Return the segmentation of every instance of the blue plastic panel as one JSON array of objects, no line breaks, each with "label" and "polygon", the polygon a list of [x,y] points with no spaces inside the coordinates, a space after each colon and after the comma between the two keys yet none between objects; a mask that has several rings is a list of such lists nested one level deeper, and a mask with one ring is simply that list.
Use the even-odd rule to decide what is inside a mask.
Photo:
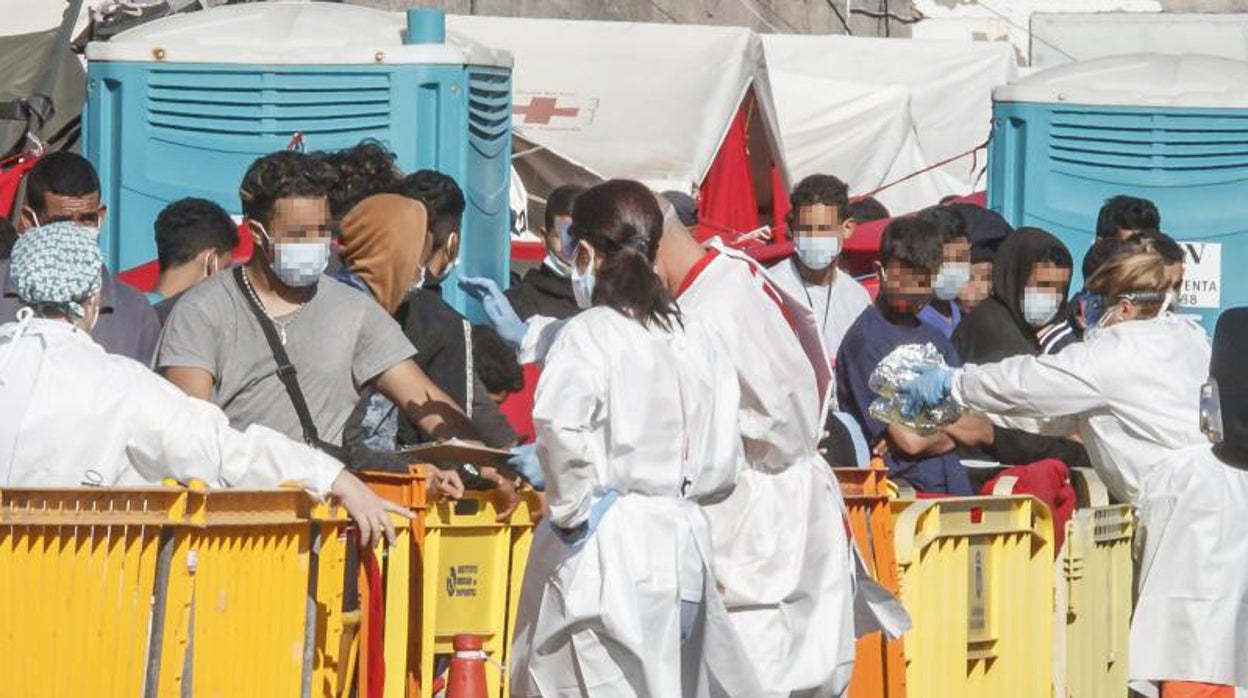
[{"label": "blue plastic panel", "polygon": [[[452,65],[278,66],[96,62],[89,66],[88,102],[84,114],[84,152],[100,170],[103,197],[110,210],[101,240],[109,267],[122,271],[156,258],[152,223],[166,203],[188,195],[213,199],[232,212],[239,213],[238,186],[248,165],[258,156],[286,147],[295,132],[301,132],[310,151],[346,148],[366,138],[375,138],[396,152],[399,166],[406,172],[433,167],[456,178],[468,200],[459,273],[487,275],[506,285],[509,265],[510,76],[507,70]],[[480,311],[450,283],[447,299],[461,311],[480,321]]]},{"label": "blue plastic panel", "polygon": [[[1081,283],[1078,264],[1094,239],[1097,214],[1105,199],[1120,193],[1156,201],[1162,215],[1162,229],[1182,243],[1189,254],[1184,311],[1199,315],[1209,331],[1221,309],[1248,304],[1248,277],[1236,273],[1239,264],[1248,259],[1248,110],[1162,109],[1139,107],[1079,107],[1071,104],[994,103],[993,137],[989,149],[988,205],[1016,226],[1036,226],[1054,233],[1068,245],[1076,260],[1076,284]],[[1221,300],[1215,307],[1191,307],[1191,303],[1210,300],[1216,282]],[[1208,261],[1220,246],[1221,268],[1211,267]]]}]

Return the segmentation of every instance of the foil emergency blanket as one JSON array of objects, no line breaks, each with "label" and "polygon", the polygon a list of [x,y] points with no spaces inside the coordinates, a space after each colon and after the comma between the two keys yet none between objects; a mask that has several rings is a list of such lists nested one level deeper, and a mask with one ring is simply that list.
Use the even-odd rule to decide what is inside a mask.
[{"label": "foil emergency blanket", "polygon": [[961,415],[961,410],[952,399],[947,399],[937,406],[919,411],[912,416],[906,414],[906,398],[902,393],[901,387],[916,378],[923,369],[930,367],[943,367],[947,365],[943,356],[932,343],[900,345],[880,362],[870,377],[868,385],[871,390],[880,396],[871,403],[869,410],[871,417],[887,424],[896,424],[923,434],[928,434],[956,421]]}]

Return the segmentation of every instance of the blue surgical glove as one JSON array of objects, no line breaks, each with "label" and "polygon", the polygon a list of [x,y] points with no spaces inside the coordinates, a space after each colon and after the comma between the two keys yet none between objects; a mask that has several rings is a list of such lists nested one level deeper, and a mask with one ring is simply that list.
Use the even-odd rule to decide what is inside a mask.
[{"label": "blue surgical glove", "polygon": [[495,282],[491,279],[483,277],[464,277],[459,279],[458,284],[461,289],[482,304],[489,322],[500,337],[514,348],[520,348],[528,328],[515,312],[510,302]]},{"label": "blue surgical glove", "polygon": [[923,410],[938,406],[950,397],[954,370],[945,366],[928,366],[921,369],[915,378],[900,386],[900,395],[902,399],[902,416],[912,418]]},{"label": "blue surgical glove", "polygon": [[538,445],[534,443],[515,447],[511,449],[511,455],[507,462],[514,470],[536,490],[545,491],[545,484],[544,475],[536,451]]}]

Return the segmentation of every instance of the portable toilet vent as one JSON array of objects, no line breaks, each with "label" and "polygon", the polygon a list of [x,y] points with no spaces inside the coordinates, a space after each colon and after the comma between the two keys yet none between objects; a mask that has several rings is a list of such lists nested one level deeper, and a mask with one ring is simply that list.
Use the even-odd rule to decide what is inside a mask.
[{"label": "portable toilet vent", "polygon": [[[149,262],[157,256],[152,226],[158,212],[169,202],[189,195],[214,200],[237,215],[240,211],[238,188],[245,170],[256,157],[291,146],[299,133],[307,150],[337,150],[374,138],[397,154],[397,165],[408,172],[430,167],[454,177],[467,199],[458,272],[507,281],[509,269],[511,58],[507,53],[445,40],[445,15],[437,9],[414,9],[403,15],[340,4],[279,2],[225,6],[155,21],[88,47],[88,100],[84,115],[84,153],[98,168],[109,215],[100,240],[111,269],[122,270]],[[442,286],[448,300],[461,311],[480,312],[452,282]]]},{"label": "portable toilet vent", "polygon": [[1248,305],[1248,277],[1233,273],[1236,262],[1248,260],[1248,63],[1206,56],[1145,54],[1113,57],[1055,67],[994,91],[993,137],[989,150],[988,204],[1013,224],[1042,227],[1063,239],[1075,257],[1077,278],[1079,261],[1094,241],[1097,213],[1107,197],[1123,194],[1151,199],[1160,209],[1162,229],[1181,243],[1187,255],[1180,310],[1199,315],[1209,331],[1222,308]]}]

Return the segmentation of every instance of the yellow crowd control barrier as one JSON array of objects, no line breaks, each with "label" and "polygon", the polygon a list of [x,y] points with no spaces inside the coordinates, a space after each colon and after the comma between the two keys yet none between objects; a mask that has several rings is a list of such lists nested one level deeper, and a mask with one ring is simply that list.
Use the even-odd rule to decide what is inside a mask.
[{"label": "yellow crowd control barrier", "polygon": [[330,695],[325,687],[341,684],[339,675],[342,629],[343,513],[334,506],[313,504],[306,494],[298,490],[210,491],[197,482],[189,488],[0,490],[0,590],[8,592],[0,606],[0,670],[7,695],[178,696],[277,696]]},{"label": "yellow crowd control barrier", "polygon": [[6,696],[142,696],[144,692],[153,592],[156,584],[162,535],[169,523],[183,519],[186,496],[178,490],[161,488],[100,490],[83,488],[70,490],[7,489],[0,492],[0,625],[0,675]]},{"label": "yellow crowd control barrier", "polygon": [[894,502],[895,548],[900,579],[901,599],[914,623],[905,640],[906,688],[909,698],[998,698],[1051,698],[1052,689],[1054,561],[1052,520],[1047,506],[1030,497],[976,497]]},{"label": "yellow crowd control barrier", "polygon": [[1063,673],[1066,698],[1126,698],[1128,691],[1129,627],[1132,609],[1133,581],[1132,541],[1135,523],[1133,509],[1127,505],[1108,505],[1077,510],[1066,526],[1066,539],[1060,562],[1062,573],[1059,581],[1064,587],[1057,597],[1065,600],[1065,669]]},{"label": "yellow crowd control barrier", "polygon": [[[499,522],[492,493],[469,492],[460,501],[425,501],[423,479],[415,465],[407,475],[365,473],[364,478],[380,494],[422,512],[424,521],[405,530],[405,541],[387,550],[384,563],[385,623],[384,631],[385,677],[383,695],[387,698],[425,698],[432,696],[440,658],[452,654],[452,636],[464,633],[481,636],[487,657],[487,682],[500,698],[509,695],[500,668],[505,665],[538,505],[534,497],[528,495],[508,521]],[[361,665],[369,665],[368,658],[362,658]]]},{"label": "yellow crowd control barrier", "polygon": [[[890,509],[889,489],[883,462],[876,459],[870,469],[848,468],[834,468],[834,473],[839,482],[847,510],[854,543],[873,577],[895,595],[900,591],[893,543],[893,524]],[[889,641],[877,630],[856,640],[854,668],[848,695],[852,698],[903,698],[905,694],[905,667],[902,640]]]}]

